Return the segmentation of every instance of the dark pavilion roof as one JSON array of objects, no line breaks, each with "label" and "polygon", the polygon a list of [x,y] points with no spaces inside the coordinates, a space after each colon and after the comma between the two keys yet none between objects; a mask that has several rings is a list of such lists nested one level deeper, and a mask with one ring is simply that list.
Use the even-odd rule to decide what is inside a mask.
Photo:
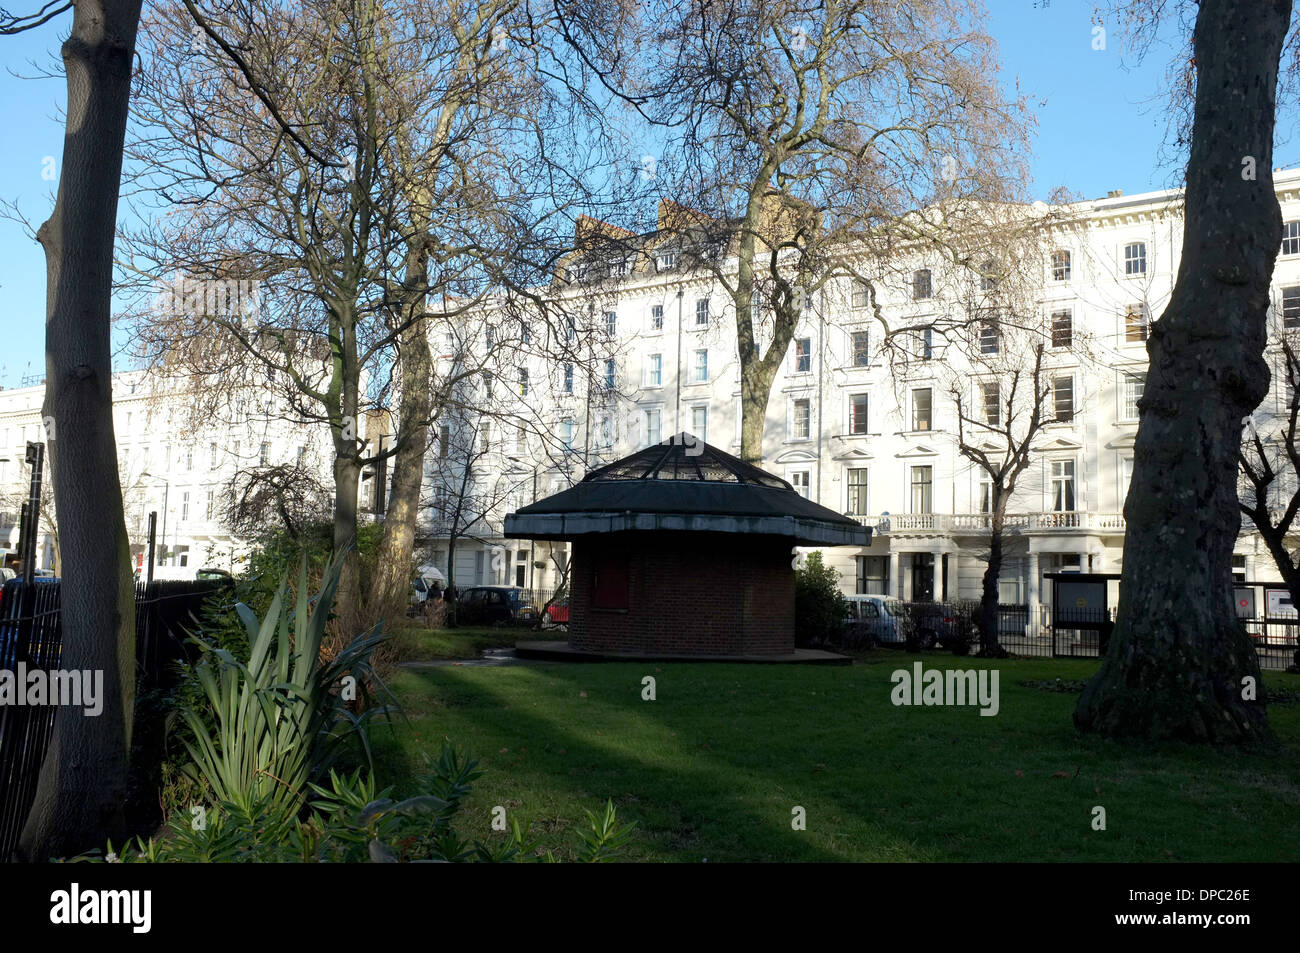
[{"label": "dark pavilion roof", "polygon": [[625,531],[691,531],[784,536],[807,545],[870,545],[871,531],[854,520],[802,497],[788,482],[683,432],[587,474],[582,481],[570,488],[522,508],[505,518],[505,535],[511,538],[566,539],[598,533]]}]

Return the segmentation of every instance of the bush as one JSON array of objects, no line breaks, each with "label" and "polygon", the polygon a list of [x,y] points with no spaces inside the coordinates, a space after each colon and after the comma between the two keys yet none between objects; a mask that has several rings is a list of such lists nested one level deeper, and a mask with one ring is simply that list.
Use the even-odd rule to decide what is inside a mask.
[{"label": "bush", "polygon": [[802,647],[826,643],[837,644],[841,641],[847,606],[838,586],[838,573],[824,565],[822,554],[817,550],[807,556],[796,570],[795,610],[796,622],[796,645]]}]

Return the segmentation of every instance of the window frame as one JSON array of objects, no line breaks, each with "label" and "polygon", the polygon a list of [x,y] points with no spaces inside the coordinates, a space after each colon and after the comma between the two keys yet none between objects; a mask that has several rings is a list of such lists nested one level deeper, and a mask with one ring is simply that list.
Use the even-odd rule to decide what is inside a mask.
[{"label": "window frame", "polygon": [[[1123,273],[1126,278],[1133,278],[1145,276],[1148,272],[1148,250],[1146,241],[1125,242],[1122,247],[1122,253]],[[1138,254],[1129,254],[1132,249],[1140,249]],[[1140,262],[1140,269],[1134,266]]]},{"label": "window frame", "polygon": [[[1075,376],[1071,373],[1064,374],[1053,374],[1052,379],[1052,422],[1065,424],[1074,422],[1077,412],[1075,404]],[[1063,416],[1061,405],[1061,384],[1064,380],[1068,386],[1068,395],[1069,401],[1068,416]]]},{"label": "window frame", "polygon": [[[911,426],[910,433],[934,432],[934,389],[931,387],[911,388],[909,400],[911,413],[909,420]],[[926,427],[918,426],[922,421],[920,417],[917,399],[918,395],[924,393],[926,396]]]},{"label": "window frame", "polygon": [[1072,281],[1073,273],[1072,253],[1070,249],[1059,248],[1052,251],[1049,262],[1050,280],[1055,283],[1067,283]]},{"label": "window frame", "polygon": [[[845,434],[856,436],[864,436],[869,434],[870,405],[869,392],[856,392],[848,395],[848,426]],[[859,420],[858,405],[860,399],[862,410]]]}]

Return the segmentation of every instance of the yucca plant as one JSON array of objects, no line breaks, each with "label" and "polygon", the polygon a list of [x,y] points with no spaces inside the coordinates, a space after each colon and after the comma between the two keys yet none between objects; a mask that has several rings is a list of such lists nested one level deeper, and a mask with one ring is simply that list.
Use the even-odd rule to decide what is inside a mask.
[{"label": "yucca plant", "polygon": [[[204,653],[195,670],[211,720],[211,728],[196,708],[186,707],[180,713],[194,736],[184,744],[193,761],[189,773],[207,783],[216,801],[233,805],[249,817],[264,812],[296,811],[301,805],[308,781],[323,774],[336,759],[345,740],[357,736],[369,761],[371,755],[365,726],[373,717],[390,714],[391,706],[370,706],[369,688],[374,683],[387,694],[369,666],[370,653],[386,638],[381,623],[359,635],[325,666],[319,662],[320,647],[342,569],[341,554],[327,566],[318,598],[309,602],[306,558],[302,563],[293,607],[290,611],[287,577],[282,580],[262,621],[243,603],[235,607],[248,633],[250,653],[246,664],[221,647],[198,641]],[[352,676],[358,699],[367,704],[362,712],[353,712],[336,691],[346,676]]]}]

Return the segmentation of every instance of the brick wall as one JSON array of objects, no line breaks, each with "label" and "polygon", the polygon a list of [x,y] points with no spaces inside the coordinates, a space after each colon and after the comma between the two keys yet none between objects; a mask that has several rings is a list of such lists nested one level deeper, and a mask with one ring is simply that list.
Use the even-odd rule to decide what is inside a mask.
[{"label": "brick wall", "polygon": [[[569,640],[573,647],[589,651],[659,654],[744,655],[784,654],[794,651],[794,580],[790,540],[778,537],[746,537],[721,533],[615,533],[577,540],[573,543]],[[628,610],[597,609],[592,605],[597,565],[610,558],[626,558],[628,570]]]}]

